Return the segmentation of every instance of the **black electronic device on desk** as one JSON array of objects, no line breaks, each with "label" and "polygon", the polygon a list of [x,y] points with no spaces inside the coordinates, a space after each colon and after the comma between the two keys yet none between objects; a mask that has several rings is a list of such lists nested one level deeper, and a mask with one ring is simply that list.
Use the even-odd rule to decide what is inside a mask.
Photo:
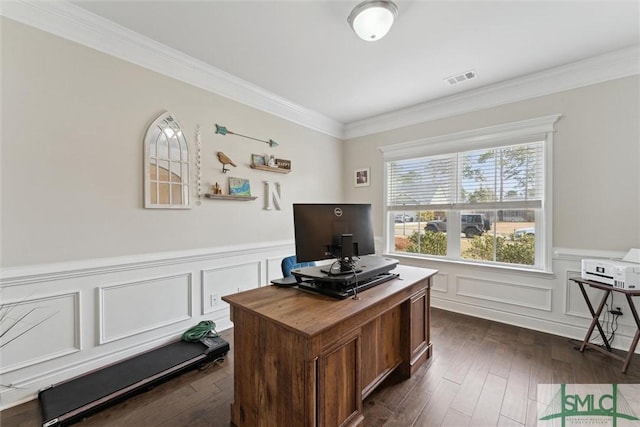
[{"label": "black electronic device on desk", "polygon": [[384,273],[359,283],[357,285],[345,286],[337,284],[330,284],[319,282],[303,282],[298,284],[298,288],[304,290],[329,296],[339,299],[343,299],[354,296],[358,293],[399,277],[399,274],[389,273]]},{"label": "black electronic device on desk", "polygon": [[290,277],[285,277],[277,279],[271,280],[271,283],[274,285],[284,287],[293,287],[298,285],[297,281],[295,277],[293,276],[288,276]]},{"label": "black electronic device on desk", "polygon": [[343,272],[340,267],[335,267],[335,273],[329,264],[324,266],[308,267],[292,270],[292,274],[298,282],[298,288],[342,299],[398,277],[400,275],[390,272],[399,264],[397,260],[381,256],[367,255],[354,260],[351,272]]},{"label": "black electronic device on desk", "polygon": [[374,255],[375,250],[371,204],[293,204],[296,257],[298,262],[305,262],[334,259],[334,263],[318,266],[295,269],[290,271],[297,281],[298,288],[342,298],[352,295],[356,295],[359,290],[363,290],[398,277],[390,272],[398,264],[398,260]]}]

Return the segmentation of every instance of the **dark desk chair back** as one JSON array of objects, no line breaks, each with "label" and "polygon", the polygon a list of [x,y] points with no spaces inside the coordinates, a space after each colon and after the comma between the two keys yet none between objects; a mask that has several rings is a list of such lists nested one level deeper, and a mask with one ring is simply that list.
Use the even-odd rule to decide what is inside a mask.
[{"label": "dark desk chair back", "polygon": [[315,266],[317,264],[314,262],[308,262],[298,263],[294,254],[293,256],[289,256],[283,259],[281,263],[281,266],[283,277],[291,277],[291,270],[298,268],[311,266]]}]

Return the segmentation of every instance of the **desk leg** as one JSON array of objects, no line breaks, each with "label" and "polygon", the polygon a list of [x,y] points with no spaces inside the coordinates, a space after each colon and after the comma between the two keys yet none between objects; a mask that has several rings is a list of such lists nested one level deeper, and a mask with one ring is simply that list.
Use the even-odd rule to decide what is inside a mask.
[{"label": "desk leg", "polygon": [[591,336],[596,325],[608,351],[611,351],[611,347],[601,326],[599,322],[599,317],[605,305],[607,298],[611,292],[610,290],[606,290],[604,295],[596,312],[594,312],[593,307],[590,301],[582,283],[578,283],[579,287],[587,305],[590,312],[592,316],[592,321],[584,340],[580,348],[580,351],[583,352]]},{"label": "desk leg", "polygon": [[628,367],[634,354],[637,345],[640,338],[640,319],[637,312],[632,299],[632,296],[628,294],[625,294],[629,306],[636,324],[636,332],[623,364],[622,373],[626,373]]}]

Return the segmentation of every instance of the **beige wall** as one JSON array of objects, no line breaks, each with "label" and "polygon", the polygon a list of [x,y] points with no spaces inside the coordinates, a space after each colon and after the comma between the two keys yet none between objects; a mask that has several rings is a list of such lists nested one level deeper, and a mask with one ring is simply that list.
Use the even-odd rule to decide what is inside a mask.
[{"label": "beige wall", "polygon": [[[341,141],[63,39],[3,18],[1,22],[2,60],[2,267],[8,267],[254,243],[293,240],[292,202],[341,202]],[[202,128],[203,183],[207,187],[216,182],[225,183],[228,176],[250,178],[253,194],[259,198],[252,202],[227,202],[206,200],[189,210],[143,210],[143,138],[148,125],[166,109],[181,122],[194,156],[196,124]],[[292,172],[287,175],[252,170],[248,167],[251,153],[272,154],[292,161]],[[282,183],[282,211],[264,210],[264,180]],[[241,134],[278,141],[280,146],[272,150],[265,144],[234,136],[214,135],[215,122]],[[215,154],[222,150],[239,165],[224,176]]]},{"label": "beige wall", "polygon": [[[336,139],[46,33],[2,17],[2,267],[274,241],[293,239],[291,208],[292,202],[372,202],[377,236],[382,235],[382,163],[379,146],[558,113],[564,115],[557,124],[554,147],[554,247],[622,251],[640,244],[640,183],[639,80],[636,76],[350,140],[345,145]],[[142,138],[147,127],[163,110],[169,110],[181,121],[193,149],[197,123],[202,127],[204,186],[227,181],[214,154],[221,149],[240,165],[227,175],[250,178],[256,202],[225,202],[204,200],[202,205],[186,211],[146,210],[142,208]],[[250,153],[270,153],[293,160],[292,174],[282,175],[248,169]],[[264,211],[264,179],[282,183],[282,211]],[[281,142],[276,149],[240,137],[214,135],[215,122],[240,133]],[[371,187],[353,187],[353,170],[371,166]]]},{"label": "beige wall", "polygon": [[[435,136],[554,114],[563,114],[557,123],[554,138],[553,191],[553,247],[606,251],[625,251],[632,247],[640,247],[640,77],[633,76],[577,89],[386,132],[347,141],[345,149],[347,161],[345,167],[346,198],[355,201],[371,200],[375,205],[377,234],[382,235],[383,187],[382,157],[378,147]],[[350,180],[354,169],[371,166],[371,187],[354,188]]]}]

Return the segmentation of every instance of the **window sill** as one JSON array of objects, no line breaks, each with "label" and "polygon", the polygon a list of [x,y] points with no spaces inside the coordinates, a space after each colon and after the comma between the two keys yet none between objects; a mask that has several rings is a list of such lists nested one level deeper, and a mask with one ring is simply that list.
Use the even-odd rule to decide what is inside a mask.
[{"label": "window sill", "polygon": [[484,271],[500,272],[531,277],[536,277],[546,279],[552,279],[556,277],[553,271],[547,271],[503,265],[494,265],[482,264],[465,260],[454,260],[450,259],[421,256],[416,256],[400,253],[385,253],[384,256],[388,256],[400,260],[400,261],[405,260],[415,263],[440,263],[448,265],[457,265],[479,270]]}]

